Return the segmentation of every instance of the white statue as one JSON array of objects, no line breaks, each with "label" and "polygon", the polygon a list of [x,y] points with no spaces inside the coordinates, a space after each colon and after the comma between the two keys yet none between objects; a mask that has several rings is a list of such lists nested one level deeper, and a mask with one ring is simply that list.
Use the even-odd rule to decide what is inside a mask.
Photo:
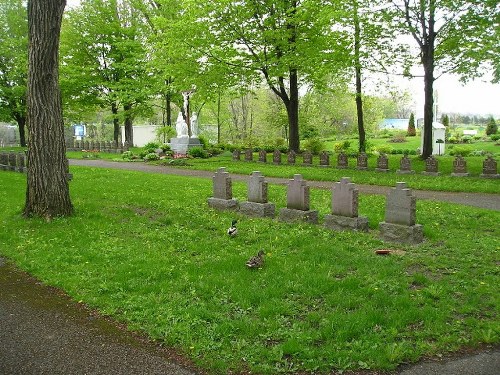
[{"label": "white statue", "polygon": [[191,118],[191,138],[196,138],[198,135],[198,123],[197,114],[195,113],[194,112]]},{"label": "white statue", "polygon": [[183,138],[188,137],[188,128],[186,123],[181,112],[180,111],[176,122],[176,128],[177,138]]}]

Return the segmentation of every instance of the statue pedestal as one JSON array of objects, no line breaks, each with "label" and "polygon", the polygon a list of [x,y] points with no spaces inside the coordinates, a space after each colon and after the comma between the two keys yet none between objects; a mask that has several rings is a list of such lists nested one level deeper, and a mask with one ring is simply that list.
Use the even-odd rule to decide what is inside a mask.
[{"label": "statue pedestal", "polygon": [[175,155],[176,154],[184,155],[188,154],[188,150],[191,148],[198,147],[203,147],[199,139],[200,138],[195,137],[191,138],[187,137],[175,137],[177,138],[172,138],[170,142],[170,146]]}]

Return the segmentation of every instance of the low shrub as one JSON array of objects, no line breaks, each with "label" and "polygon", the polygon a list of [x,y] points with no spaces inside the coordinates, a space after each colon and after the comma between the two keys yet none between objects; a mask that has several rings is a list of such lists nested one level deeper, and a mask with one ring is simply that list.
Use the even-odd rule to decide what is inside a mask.
[{"label": "low shrub", "polygon": [[378,153],[391,154],[393,150],[393,148],[391,146],[387,145],[380,145],[375,148],[375,151],[380,152]]},{"label": "low shrub", "polygon": [[490,138],[492,141],[496,141],[500,140],[500,134],[494,134],[490,136]]},{"label": "low shrub", "polygon": [[305,141],[304,142],[304,148],[309,151],[313,154],[316,155],[318,154],[325,149],[325,145],[323,141],[318,138],[310,138]]},{"label": "low shrub", "polygon": [[348,150],[351,144],[352,143],[348,140],[343,140],[343,141],[335,143],[334,146],[334,151],[338,153],[342,151],[344,151]]},{"label": "low shrub", "polygon": [[152,152],[147,154],[142,158],[146,161],[153,161],[158,160],[160,159],[159,155],[156,152]]},{"label": "low shrub", "polygon": [[406,137],[405,135],[401,134],[397,134],[393,136],[388,142],[395,143],[402,143],[407,142]]},{"label": "low shrub", "polygon": [[156,142],[148,142],[143,148],[143,149],[146,154],[146,155],[150,153],[154,153],[156,150],[160,148],[160,144]]},{"label": "low shrub", "polygon": [[208,152],[201,147],[195,147],[190,149],[189,148],[188,153],[189,155],[194,158],[208,158],[209,156]]},{"label": "low shrub", "polygon": [[454,146],[454,147],[449,149],[449,154],[453,156],[457,156],[459,155],[464,157],[469,156],[472,152],[473,151],[470,147],[462,146]]}]

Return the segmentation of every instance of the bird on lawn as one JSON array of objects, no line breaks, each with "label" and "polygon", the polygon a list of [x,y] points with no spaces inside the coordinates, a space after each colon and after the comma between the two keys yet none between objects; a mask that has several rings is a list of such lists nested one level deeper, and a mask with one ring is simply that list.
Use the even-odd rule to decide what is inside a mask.
[{"label": "bird on lawn", "polygon": [[227,231],[227,234],[231,237],[232,237],[236,236],[237,232],[237,230],[236,226],[237,220],[233,220],[230,227]]},{"label": "bird on lawn", "polygon": [[260,250],[257,255],[252,257],[247,261],[246,266],[249,268],[260,268],[263,266],[264,262],[264,251],[262,250]]}]

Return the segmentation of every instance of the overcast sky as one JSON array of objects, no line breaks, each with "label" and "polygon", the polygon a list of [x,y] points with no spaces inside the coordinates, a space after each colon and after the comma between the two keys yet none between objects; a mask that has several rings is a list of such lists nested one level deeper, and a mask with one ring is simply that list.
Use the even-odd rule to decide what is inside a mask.
[{"label": "overcast sky", "polygon": [[[435,83],[435,88],[438,94],[439,113],[457,113],[487,115],[494,115],[500,118],[500,84],[493,84],[480,80],[476,80],[465,85],[461,84],[456,77],[448,75],[439,78]],[[423,79],[413,79],[415,80],[402,82],[401,85],[406,88],[411,92],[416,103],[416,107],[417,117],[421,117],[423,112]],[[79,4],[81,0],[67,0],[67,8],[75,6]]]}]

